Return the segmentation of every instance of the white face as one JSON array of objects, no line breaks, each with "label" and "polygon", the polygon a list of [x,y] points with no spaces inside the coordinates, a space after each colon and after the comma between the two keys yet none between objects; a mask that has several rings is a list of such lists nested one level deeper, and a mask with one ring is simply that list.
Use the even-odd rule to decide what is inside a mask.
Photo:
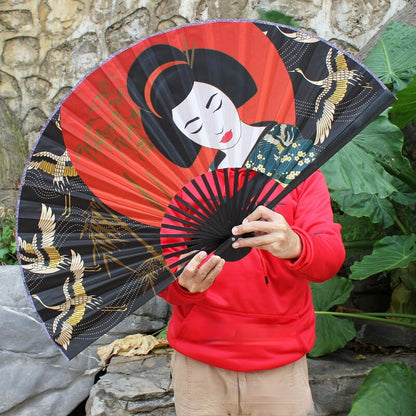
[{"label": "white face", "polygon": [[183,134],[196,143],[206,147],[222,150],[230,149],[237,144],[241,136],[241,122],[236,108],[230,98],[224,94],[221,90],[209,84],[199,82],[195,82],[193,87],[188,96],[172,110],[172,116],[176,125]]}]

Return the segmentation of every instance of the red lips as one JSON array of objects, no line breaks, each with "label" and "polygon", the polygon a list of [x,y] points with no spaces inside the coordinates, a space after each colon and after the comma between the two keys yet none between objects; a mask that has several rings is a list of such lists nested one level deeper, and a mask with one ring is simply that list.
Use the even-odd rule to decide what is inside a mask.
[{"label": "red lips", "polygon": [[226,132],[222,138],[220,142],[223,143],[227,143],[232,139],[233,135],[232,130],[230,130]]}]

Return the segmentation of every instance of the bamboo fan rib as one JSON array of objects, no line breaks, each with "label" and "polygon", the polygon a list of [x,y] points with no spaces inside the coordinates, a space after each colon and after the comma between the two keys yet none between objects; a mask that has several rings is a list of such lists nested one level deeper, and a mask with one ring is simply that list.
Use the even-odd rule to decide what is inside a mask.
[{"label": "bamboo fan rib", "polygon": [[[209,253],[214,252],[228,260],[235,260],[247,254],[247,250],[236,251],[230,247],[233,240],[231,229],[236,225],[241,223],[258,205],[268,203],[276,192],[278,185],[275,181],[264,175],[247,169],[237,169],[227,168],[212,171],[193,180],[181,190],[180,194],[176,195],[165,214],[160,237],[162,250],[177,248],[164,256],[172,268],[181,264],[181,259],[171,264],[170,259],[176,259],[181,255],[196,251],[204,250]],[[201,212],[205,212],[201,221]],[[176,233],[182,229],[183,233]]]}]

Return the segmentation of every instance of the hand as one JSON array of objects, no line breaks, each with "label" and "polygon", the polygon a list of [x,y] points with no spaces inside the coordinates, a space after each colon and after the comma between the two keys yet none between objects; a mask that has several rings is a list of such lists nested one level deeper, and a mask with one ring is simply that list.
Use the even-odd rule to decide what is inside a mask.
[{"label": "hand", "polygon": [[215,279],[222,270],[225,263],[225,260],[218,256],[215,255],[211,256],[204,264],[203,262],[207,257],[207,253],[203,251],[199,252],[186,264],[178,278],[178,284],[192,293],[203,292],[209,288],[213,283]]},{"label": "hand", "polygon": [[277,257],[285,259],[294,259],[300,256],[302,249],[302,244],[299,236],[291,228],[283,216],[275,212],[264,206],[259,206],[244,220],[242,224],[233,228],[232,231],[235,236],[242,235],[246,233],[254,233],[254,237],[240,238],[232,244],[234,248],[249,247],[257,248],[266,250]]}]

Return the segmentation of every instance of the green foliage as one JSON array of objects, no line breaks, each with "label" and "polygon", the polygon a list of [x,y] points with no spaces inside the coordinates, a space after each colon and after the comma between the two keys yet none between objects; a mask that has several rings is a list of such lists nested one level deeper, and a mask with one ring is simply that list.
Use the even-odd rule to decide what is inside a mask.
[{"label": "green foliage", "polygon": [[416,373],[407,365],[398,361],[398,363],[390,363],[381,365],[371,370],[356,394],[351,410],[348,416],[390,416],[394,415],[407,416],[414,416],[416,407]]},{"label": "green foliage", "polygon": [[1,210],[0,214],[0,265],[8,265],[17,264],[16,252],[15,229],[15,225],[13,217],[8,213],[2,212],[5,210]]},{"label": "green foliage", "polygon": [[[340,340],[337,326],[329,323],[340,317],[363,318],[416,327],[416,175],[412,168],[412,161],[407,158],[404,145],[406,140],[402,129],[416,118],[416,29],[391,22],[366,61],[367,66],[396,93],[397,99],[391,110],[383,113],[322,167],[334,203],[337,219],[343,226],[343,235],[348,257],[347,264],[352,264],[347,278],[361,280],[377,274],[390,277],[393,293],[389,310],[396,313],[351,314],[332,312],[318,298],[325,296],[324,290],[334,291],[334,287],[323,287],[321,292],[312,287],[317,315],[317,334],[316,349],[319,353],[333,350],[334,339]],[[334,285],[342,287],[338,277]],[[334,320],[328,321],[330,315]]]},{"label": "green foliage", "polygon": [[156,336],[157,339],[161,338],[165,338],[165,339],[167,338],[167,334],[169,325],[169,321],[168,324],[157,333]]},{"label": "green foliage", "polygon": [[416,117],[416,74],[412,82],[405,88],[397,93],[397,101],[393,104],[391,112],[391,119],[393,123],[402,129],[410,122]]},{"label": "green foliage", "polygon": [[298,23],[294,20],[293,21],[294,16],[288,15],[276,10],[265,10],[257,9],[258,12],[260,20],[273,22],[276,23],[282,24],[294,27],[299,27]]},{"label": "green foliage", "polygon": [[[400,274],[413,281],[405,286],[412,290],[416,285],[416,276],[410,277],[404,272],[416,262],[416,231],[414,219],[416,215],[416,175],[412,168],[410,161],[403,152],[405,139],[401,129],[413,118],[416,112],[415,105],[414,77],[416,72],[416,29],[392,22],[383,33],[379,42],[369,56],[366,63],[382,80],[398,90],[404,88],[396,94],[398,99],[393,106],[390,114],[386,112],[380,116],[322,167],[332,196],[343,216],[361,218],[365,217],[378,226],[377,233],[372,233],[372,240],[368,241],[368,249],[373,250],[351,266],[351,279],[363,279],[379,273],[395,275],[392,286],[398,286],[401,280],[394,271],[403,270]],[[343,236],[354,237],[350,240],[346,239],[346,245],[350,248],[354,248],[354,238],[360,243],[359,231],[355,225],[353,234],[348,230],[344,230]],[[363,234],[369,233],[365,225],[362,229]]]},{"label": "green foliage", "polygon": [[371,221],[368,217],[361,217],[357,218],[344,213],[339,212],[335,212],[334,218],[337,223],[341,224],[342,228],[343,241],[364,241],[364,248],[368,247],[369,243],[372,247],[371,241],[374,241],[380,238],[382,229],[380,226],[373,223]]},{"label": "green foliage", "polygon": [[[377,242],[371,255],[364,256],[362,261],[356,263],[351,266],[351,270],[350,279],[357,279],[361,280],[378,273],[385,271],[389,271],[397,269],[407,269],[412,262],[416,262],[416,233],[409,235],[397,235],[387,236]],[[416,277],[413,286],[416,291]]]},{"label": "green foliage", "polygon": [[392,21],[386,28],[378,42],[369,54],[365,63],[381,80],[385,84],[395,92],[399,91],[411,82],[416,72],[416,28]]},{"label": "green foliage", "polygon": [[[310,357],[316,357],[324,355],[337,350],[355,337],[356,333],[353,323],[347,319],[343,319],[328,315],[321,315],[317,314],[316,321],[316,341],[313,349],[309,354]],[[336,277],[323,283],[310,283],[313,296],[314,308],[318,311],[329,311],[332,307],[343,303],[348,299],[353,288],[352,282],[345,278],[341,277]]]},{"label": "green foliage", "polygon": [[409,160],[403,156],[402,151],[404,137],[400,129],[389,121],[386,113],[379,117],[329,160],[322,168],[333,198],[344,213],[358,217],[367,216],[373,223],[379,223],[386,228],[394,224],[398,220],[394,201],[412,204],[416,203],[416,176],[412,170]]}]

